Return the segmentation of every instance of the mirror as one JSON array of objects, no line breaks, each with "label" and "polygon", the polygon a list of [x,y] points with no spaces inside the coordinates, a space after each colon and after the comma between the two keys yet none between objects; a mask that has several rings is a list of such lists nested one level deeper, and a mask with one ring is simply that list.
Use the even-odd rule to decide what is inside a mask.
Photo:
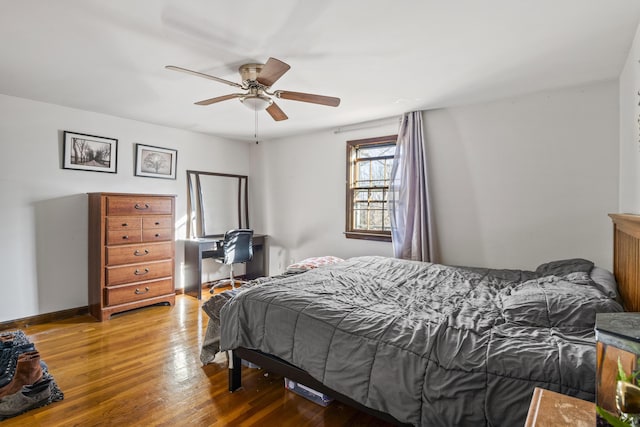
[{"label": "mirror", "polygon": [[220,236],[229,230],[239,228],[249,228],[248,213],[248,176],[239,175],[187,170],[188,195],[187,204],[188,217],[187,226],[187,238],[198,238]]}]

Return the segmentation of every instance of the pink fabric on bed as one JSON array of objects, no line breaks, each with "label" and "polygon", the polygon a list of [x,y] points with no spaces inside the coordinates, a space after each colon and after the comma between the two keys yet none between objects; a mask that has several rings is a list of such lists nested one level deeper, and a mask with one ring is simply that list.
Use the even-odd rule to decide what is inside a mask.
[{"label": "pink fabric on bed", "polygon": [[287,267],[286,272],[296,272],[305,271],[316,268],[323,265],[333,264],[344,261],[343,259],[333,256],[324,256],[320,257],[311,257],[303,260],[297,263],[292,264]]}]

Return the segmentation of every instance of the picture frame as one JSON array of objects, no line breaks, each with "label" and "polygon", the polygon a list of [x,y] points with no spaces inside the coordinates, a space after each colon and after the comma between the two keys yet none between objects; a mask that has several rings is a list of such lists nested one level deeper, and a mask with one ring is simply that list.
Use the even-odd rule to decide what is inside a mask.
[{"label": "picture frame", "polygon": [[117,173],[117,139],[68,131],[64,131],[63,136],[63,169],[67,169],[88,171],[110,173]]},{"label": "picture frame", "polygon": [[136,144],[135,176],[169,179],[176,179],[177,157],[177,150],[141,144]]}]

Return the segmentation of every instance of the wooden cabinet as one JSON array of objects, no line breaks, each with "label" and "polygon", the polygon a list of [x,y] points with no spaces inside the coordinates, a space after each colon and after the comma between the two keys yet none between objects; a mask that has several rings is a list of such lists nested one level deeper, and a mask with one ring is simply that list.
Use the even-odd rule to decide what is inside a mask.
[{"label": "wooden cabinet", "polygon": [[109,193],[89,193],[89,313],[100,321],[107,320],[115,313],[159,303],[167,303],[171,305],[175,304],[175,243],[174,234],[175,212],[175,195],[163,195]]}]

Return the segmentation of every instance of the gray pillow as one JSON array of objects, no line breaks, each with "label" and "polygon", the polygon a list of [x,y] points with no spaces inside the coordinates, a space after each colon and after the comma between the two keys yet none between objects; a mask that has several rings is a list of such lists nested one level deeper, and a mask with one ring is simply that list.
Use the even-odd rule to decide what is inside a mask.
[{"label": "gray pillow", "polygon": [[595,263],[584,259],[576,258],[574,259],[560,260],[542,264],[537,267],[536,272],[539,277],[552,276],[564,277],[569,274],[579,272],[590,273]]},{"label": "gray pillow", "polygon": [[616,301],[621,302],[621,299],[618,292],[618,288],[617,283],[613,274],[609,271],[603,268],[595,266],[590,273],[591,278],[601,290],[611,298],[615,299]]}]

